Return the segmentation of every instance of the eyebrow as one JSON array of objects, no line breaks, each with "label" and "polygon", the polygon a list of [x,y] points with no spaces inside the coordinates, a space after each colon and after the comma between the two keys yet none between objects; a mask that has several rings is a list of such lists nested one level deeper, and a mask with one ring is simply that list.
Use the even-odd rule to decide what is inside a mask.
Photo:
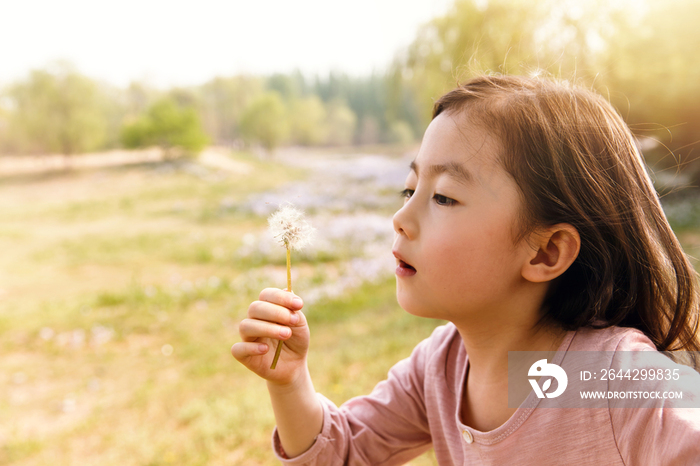
[{"label": "eyebrow", "polygon": [[[449,162],[445,164],[438,164],[430,165],[428,168],[427,177],[433,177],[445,173],[459,182],[466,184],[471,183],[474,179],[471,173],[462,165],[456,162]],[[419,175],[419,167],[415,160],[410,163],[410,169]]]}]

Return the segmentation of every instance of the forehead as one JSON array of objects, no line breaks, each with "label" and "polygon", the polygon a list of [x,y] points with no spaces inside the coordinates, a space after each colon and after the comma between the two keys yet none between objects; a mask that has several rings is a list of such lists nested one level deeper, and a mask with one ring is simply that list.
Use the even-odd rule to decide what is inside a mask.
[{"label": "forehead", "polygon": [[471,171],[497,166],[500,147],[495,138],[486,130],[471,122],[468,116],[463,112],[442,113],[432,120],[425,133],[419,153],[414,163],[419,167],[426,165],[447,165],[458,164]]}]

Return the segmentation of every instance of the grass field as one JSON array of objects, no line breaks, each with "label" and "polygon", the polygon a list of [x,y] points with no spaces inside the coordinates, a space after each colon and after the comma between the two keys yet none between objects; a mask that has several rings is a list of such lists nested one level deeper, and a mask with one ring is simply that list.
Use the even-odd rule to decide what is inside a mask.
[{"label": "grass field", "polygon": [[[0,181],[0,349],[0,465],[276,465],[269,445],[274,422],[263,381],[243,369],[229,354],[230,346],[238,340],[237,324],[263,286],[284,287],[284,249],[267,249],[266,214],[250,208],[251,203],[264,206],[286,195],[285,187],[309,181],[310,172],[299,166],[284,166],[240,153],[230,155],[244,171],[222,172],[194,164],[150,163],[37,174],[5,175]],[[371,228],[382,229],[384,220],[400,202],[391,183],[377,187],[394,197],[368,198],[360,163],[354,165],[356,191],[345,196],[362,202],[360,208],[333,199],[328,215],[346,222],[325,230],[337,238],[314,253],[295,257],[296,289],[301,296],[309,292],[306,308],[312,331],[310,366],[317,390],[339,403],[355,395],[368,393],[396,361],[407,356],[418,341],[430,334],[437,323],[408,316],[395,303],[393,277],[380,273],[363,276],[355,268],[372,269],[370,262],[352,262],[358,250],[369,256],[386,242],[380,230],[371,244],[344,235],[359,219],[350,215],[356,207],[361,217],[372,221],[360,227],[366,237]],[[699,230],[688,227],[678,231],[690,255],[700,255]],[[436,464],[430,453],[412,462],[414,466]],[[315,204],[310,210],[318,215],[324,208]]]},{"label": "grass field", "polygon": [[[0,464],[27,465],[276,465],[269,444],[274,422],[263,382],[240,366],[230,355],[230,346],[238,340],[237,325],[263,286],[284,286],[284,249],[262,254],[240,254],[246,240],[267,241],[266,217],[244,207],[258,194],[270,193],[292,182],[303,182],[308,172],[238,153],[231,155],[248,173],[221,172],[192,164],[155,163],[4,176],[0,182],[0,349]],[[313,334],[310,363],[317,389],[339,403],[352,396],[366,393],[437,324],[407,316],[395,303],[393,278],[383,278],[369,282],[355,282],[351,293],[322,293],[307,306]],[[340,274],[353,252],[351,248],[337,253],[301,257],[294,263],[302,284],[318,284]],[[435,464],[429,454],[412,464]]]}]

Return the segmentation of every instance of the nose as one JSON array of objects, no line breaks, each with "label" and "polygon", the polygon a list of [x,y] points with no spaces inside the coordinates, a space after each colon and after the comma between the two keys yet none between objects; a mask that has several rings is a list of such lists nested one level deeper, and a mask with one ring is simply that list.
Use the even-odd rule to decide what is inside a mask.
[{"label": "nose", "polygon": [[414,238],[417,234],[418,228],[414,213],[412,212],[413,206],[410,198],[393,216],[393,228],[398,235],[403,235],[410,239]]}]

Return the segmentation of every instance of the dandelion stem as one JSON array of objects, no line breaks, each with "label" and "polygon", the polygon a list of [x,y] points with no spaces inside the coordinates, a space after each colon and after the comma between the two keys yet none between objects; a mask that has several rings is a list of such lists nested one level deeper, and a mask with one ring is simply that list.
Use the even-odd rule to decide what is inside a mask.
[{"label": "dandelion stem", "polygon": [[[292,292],[291,267],[291,250],[288,246],[286,249],[287,269],[287,291]],[[273,360],[270,369],[275,369],[284,343],[282,340],[279,340]]]},{"label": "dandelion stem", "polygon": [[278,340],[278,344],[277,347],[270,369],[275,369],[281,352],[282,347],[284,343],[282,340]]},{"label": "dandelion stem", "polygon": [[287,291],[292,292],[292,288],[291,269],[291,249],[287,247],[286,251],[287,269]]}]

